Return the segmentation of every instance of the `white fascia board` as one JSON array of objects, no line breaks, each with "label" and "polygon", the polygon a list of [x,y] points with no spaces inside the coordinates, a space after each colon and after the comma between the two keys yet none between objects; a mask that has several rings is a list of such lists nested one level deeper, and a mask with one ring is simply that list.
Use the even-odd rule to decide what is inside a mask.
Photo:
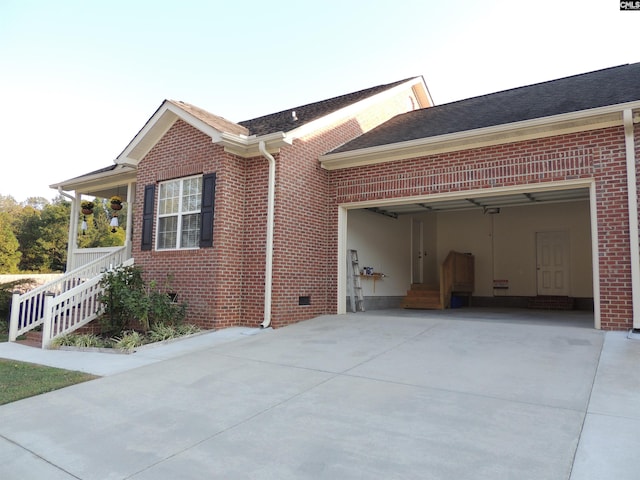
[{"label": "white fascia board", "polygon": [[146,155],[173,125],[179,118],[189,124],[211,138],[215,142],[220,140],[221,132],[168,101],[165,101],[120,155],[116,158],[115,163],[120,164],[137,165],[140,160]]},{"label": "white fascia board", "polygon": [[[426,85],[421,77],[416,77],[403,83],[338,110],[287,132],[287,136],[293,139],[302,138],[317,131],[331,126],[338,121],[345,118],[350,118],[367,108],[374,105],[380,101],[398,94],[399,91],[405,90],[409,86],[413,86],[414,90],[418,87],[424,88],[426,94],[415,94],[417,98],[424,102],[425,98],[430,99]],[[421,108],[432,106],[432,104],[427,105],[420,105]]]},{"label": "white fascia board", "polygon": [[55,184],[49,185],[50,188],[55,189],[61,188],[66,191],[74,190],[82,193],[83,190],[93,188],[97,186],[104,187],[116,186],[131,181],[135,181],[136,177],[136,168],[129,166],[119,166],[112,170],[107,171],[66,180]]},{"label": "white fascia board", "polygon": [[[420,85],[424,88],[424,93],[417,90],[417,84],[414,88],[414,92],[418,98],[423,100],[426,104],[421,108],[425,108],[431,106],[435,106],[434,102],[429,89],[423,77],[421,75],[420,79],[421,79]],[[422,97],[424,94],[424,98]]]},{"label": "white fascia board", "polygon": [[579,132],[622,125],[622,110],[640,108],[640,101],[626,103],[530,120],[431,137],[332,154],[323,155],[319,159],[323,168],[330,170],[383,163],[392,161],[470,149]]},{"label": "white fascia board", "polygon": [[261,136],[249,136],[239,135],[223,132],[218,140],[213,142],[223,146],[225,151],[244,158],[248,158],[261,156],[259,145],[260,141],[264,141],[267,151],[272,154],[278,153],[282,147],[292,144],[293,139],[283,132],[277,132]]}]

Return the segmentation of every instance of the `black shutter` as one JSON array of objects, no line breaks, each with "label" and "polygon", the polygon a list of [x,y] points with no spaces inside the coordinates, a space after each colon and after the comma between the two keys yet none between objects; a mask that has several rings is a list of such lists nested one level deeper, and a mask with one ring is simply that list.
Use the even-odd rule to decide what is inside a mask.
[{"label": "black shutter", "polygon": [[153,226],[154,215],[155,193],[155,184],[151,184],[146,186],[145,185],[142,221],[142,235],[141,250],[152,250]]},{"label": "black shutter", "polygon": [[214,213],[215,197],[216,175],[215,173],[203,175],[201,210],[201,222],[200,241],[199,245],[201,248],[213,246],[213,233]]}]

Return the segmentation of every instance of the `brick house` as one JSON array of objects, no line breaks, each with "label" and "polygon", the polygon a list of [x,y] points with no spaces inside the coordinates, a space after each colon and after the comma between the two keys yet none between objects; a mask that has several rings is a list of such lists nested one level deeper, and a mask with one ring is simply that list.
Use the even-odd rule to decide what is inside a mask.
[{"label": "brick house", "polygon": [[[52,186],[73,199],[73,218],[78,218],[80,195],[106,197],[118,193],[128,204],[126,256],[132,257],[150,279],[172,275],[177,296],[188,303],[188,319],[210,329],[239,325],[278,327],[327,313],[345,313],[350,306],[347,250],[358,250],[360,266],[369,266],[378,274],[361,278],[366,308],[399,308],[412,284],[438,284],[441,265],[451,250],[473,255],[475,263],[472,305],[499,307],[532,307],[537,299],[565,299],[572,308],[594,310],[595,328],[612,329],[640,328],[640,268],[636,161],[640,143],[640,64],[630,64],[435,106],[421,76],[235,123],[183,102],[165,100],[111,166]],[[81,265],[83,252],[76,248],[77,225],[74,219],[69,236],[69,271]]]}]

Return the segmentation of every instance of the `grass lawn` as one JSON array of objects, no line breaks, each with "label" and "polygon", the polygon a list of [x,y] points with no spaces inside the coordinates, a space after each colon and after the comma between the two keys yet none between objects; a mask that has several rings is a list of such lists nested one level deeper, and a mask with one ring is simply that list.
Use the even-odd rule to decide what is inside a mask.
[{"label": "grass lawn", "polygon": [[80,372],[61,369],[4,359],[0,359],[0,405],[48,392],[97,378],[96,376]]}]

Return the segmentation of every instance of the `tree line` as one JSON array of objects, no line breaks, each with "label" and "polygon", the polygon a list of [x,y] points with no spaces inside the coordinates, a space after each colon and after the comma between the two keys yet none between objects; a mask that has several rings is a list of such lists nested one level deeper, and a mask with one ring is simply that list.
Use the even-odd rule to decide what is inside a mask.
[{"label": "tree line", "polygon": [[[70,221],[71,202],[62,195],[50,201],[42,197],[31,197],[23,202],[17,202],[13,197],[0,194],[0,274],[31,273],[44,273],[65,272],[67,258],[68,236]],[[78,221],[78,232],[77,245],[81,248],[89,248],[119,246],[124,244],[125,234],[122,226],[126,224],[126,205],[118,214],[120,226],[114,230],[110,225],[112,213],[109,209],[108,200],[96,198],[92,201],[94,206],[92,215],[81,215],[74,221]]]}]

